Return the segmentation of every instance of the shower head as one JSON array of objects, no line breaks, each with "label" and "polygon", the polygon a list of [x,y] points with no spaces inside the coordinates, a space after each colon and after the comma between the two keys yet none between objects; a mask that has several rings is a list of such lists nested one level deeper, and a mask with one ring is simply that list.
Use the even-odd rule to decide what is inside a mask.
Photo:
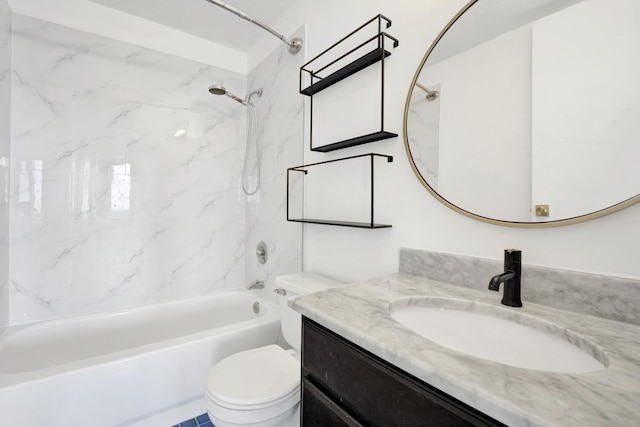
[{"label": "shower head", "polygon": [[209,86],[209,92],[214,95],[225,95],[244,105],[246,105],[247,102],[228,91],[227,91],[225,87],[221,85],[213,85]]},{"label": "shower head", "polygon": [[210,85],[208,90],[211,94],[216,95],[225,95],[246,106],[251,96],[255,94],[261,96],[263,90],[260,89],[250,92],[244,100],[240,98],[228,91],[224,86],[215,84],[216,85]]},{"label": "shower head", "polygon": [[423,91],[427,93],[426,98],[427,101],[430,102],[435,100],[439,97],[440,93],[439,91],[435,90],[431,90],[419,82],[416,81],[415,84],[418,88],[422,89]]},{"label": "shower head", "polygon": [[225,87],[221,85],[211,85],[209,88],[209,92],[214,95],[225,95],[227,92]]}]

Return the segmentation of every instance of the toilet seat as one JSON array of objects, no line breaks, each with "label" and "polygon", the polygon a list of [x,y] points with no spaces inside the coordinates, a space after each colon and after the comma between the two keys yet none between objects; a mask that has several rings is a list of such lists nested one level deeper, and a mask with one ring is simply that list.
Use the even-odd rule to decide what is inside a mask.
[{"label": "toilet seat", "polygon": [[277,345],[270,345],[263,347],[249,350],[234,354],[217,363],[209,373],[207,381],[207,397],[209,404],[216,408],[216,416],[221,419],[238,420],[238,417],[250,419],[254,421],[271,418],[297,405],[300,399],[300,363],[295,357]]}]

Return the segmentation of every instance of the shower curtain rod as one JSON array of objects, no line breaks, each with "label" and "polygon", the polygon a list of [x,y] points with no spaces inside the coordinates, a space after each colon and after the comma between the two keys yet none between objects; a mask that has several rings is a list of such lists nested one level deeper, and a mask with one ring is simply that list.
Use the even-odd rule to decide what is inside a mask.
[{"label": "shower curtain rod", "polygon": [[303,45],[302,39],[298,38],[289,39],[258,20],[231,6],[219,0],[204,0],[206,1],[223,8],[248,21],[258,26],[267,31],[288,45],[288,51],[292,54],[297,54],[301,49]]}]

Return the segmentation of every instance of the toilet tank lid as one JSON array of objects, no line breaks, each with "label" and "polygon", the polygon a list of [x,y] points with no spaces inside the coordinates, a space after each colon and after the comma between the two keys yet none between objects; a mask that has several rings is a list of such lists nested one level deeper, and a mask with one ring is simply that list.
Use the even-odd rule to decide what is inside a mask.
[{"label": "toilet tank lid", "polygon": [[344,284],[345,283],[316,273],[299,273],[281,276],[277,277],[275,281],[276,287],[284,289],[298,295],[303,295],[320,291]]}]

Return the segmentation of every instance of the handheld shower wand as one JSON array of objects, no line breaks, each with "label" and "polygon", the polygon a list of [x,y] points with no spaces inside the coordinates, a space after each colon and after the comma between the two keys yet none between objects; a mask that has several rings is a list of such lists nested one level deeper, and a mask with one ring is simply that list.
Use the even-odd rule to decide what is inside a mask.
[{"label": "handheld shower wand", "polygon": [[[242,171],[241,184],[244,193],[250,196],[256,194],[260,188],[261,178],[261,152],[257,137],[257,115],[255,107],[251,102],[251,97],[254,95],[262,96],[262,89],[257,89],[250,92],[246,95],[244,100],[230,92],[223,85],[210,85],[208,91],[214,95],[225,95],[249,108],[250,115],[247,124],[247,130],[244,159]],[[256,188],[252,190],[248,189],[248,183],[244,182],[249,180],[248,171],[247,171],[249,160],[251,144],[252,140],[255,153],[255,164],[254,168],[257,176]]]}]

